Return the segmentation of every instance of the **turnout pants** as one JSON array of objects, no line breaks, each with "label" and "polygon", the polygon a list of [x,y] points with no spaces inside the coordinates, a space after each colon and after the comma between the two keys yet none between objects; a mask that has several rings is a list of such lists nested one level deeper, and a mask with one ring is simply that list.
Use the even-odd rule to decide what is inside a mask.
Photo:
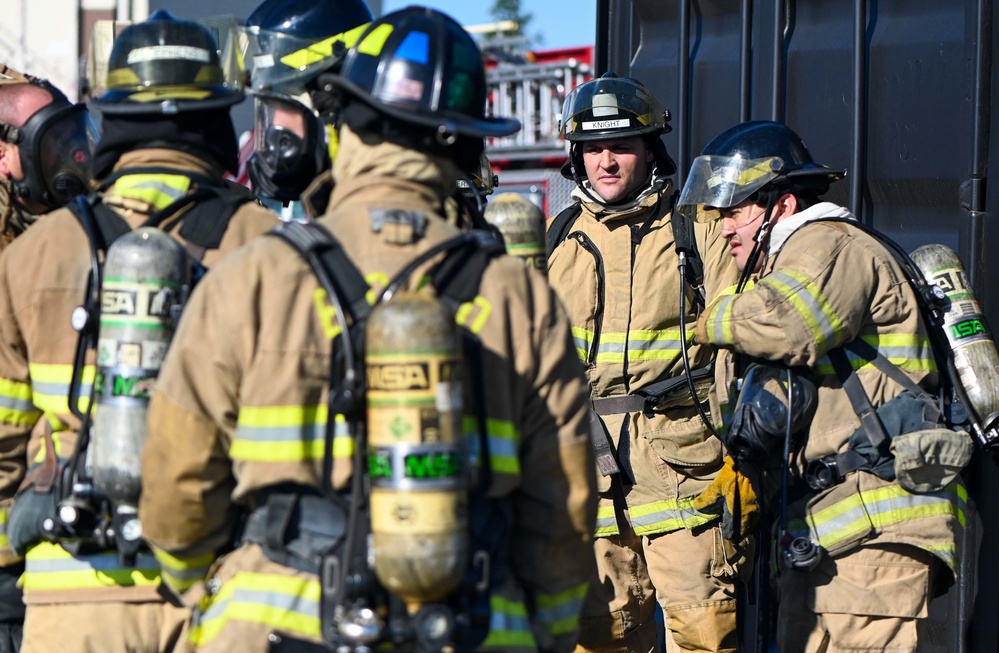
[{"label": "turnout pants", "polygon": [[940,563],[935,556],[912,546],[887,544],[862,546],[843,555],[824,558],[812,572],[784,570],[779,581],[780,592],[778,630],[779,649],[784,653],[808,653],[869,652],[915,653],[917,649],[917,620],[927,616],[933,578]]},{"label": "turnout pants", "polygon": [[90,603],[31,604],[27,608],[20,653],[179,653],[186,650],[183,633],[190,610],[164,602],[126,603],[122,602],[94,602]]},{"label": "turnout pants", "polygon": [[692,530],[683,529],[653,536],[638,536],[628,526],[628,519],[618,519],[621,534],[594,539],[597,569],[582,611],[582,629],[577,653],[652,653],[657,647],[657,626],[654,616],[654,601],[658,601],[665,615],[667,652],[692,651],[711,653],[736,651],[736,615],[734,595],[735,568],[730,564],[731,549],[723,540],[718,526],[713,524]]}]

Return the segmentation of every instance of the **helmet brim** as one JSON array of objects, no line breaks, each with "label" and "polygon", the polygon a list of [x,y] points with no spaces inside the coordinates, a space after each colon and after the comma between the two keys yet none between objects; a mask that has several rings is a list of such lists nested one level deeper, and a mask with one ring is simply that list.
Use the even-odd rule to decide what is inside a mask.
[{"label": "helmet brim", "polygon": [[381,100],[377,100],[360,87],[339,75],[330,76],[329,81],[352,97],[363,102],[375,110],[398,120],[419,125],[448,134],[479,138],[497,138],[513,134],[521,129],[521,122],[517,119],[488,117],[478,120],[459,115],[451,117],[443,112],[434,116],[423,115],[418,111],[419,107],[410,107]]},{"label": "helmet brim", "polygon": [[[243,90],[220,86],[212,89],[192,89],[188,94],[166,92],[155,94],[145,90],[108,90],[90,101],[92,107],[107,115],[170,114],[192,111],[199,111],[230,107],[242,101],[245,95]],[[141,99],[145,94],[158,95],[147,99]]]}]

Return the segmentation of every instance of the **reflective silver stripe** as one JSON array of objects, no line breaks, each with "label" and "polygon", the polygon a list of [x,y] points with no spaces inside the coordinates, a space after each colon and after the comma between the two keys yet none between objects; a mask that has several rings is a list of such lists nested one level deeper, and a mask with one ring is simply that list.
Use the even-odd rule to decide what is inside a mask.
[{"label": "reflective silver stripe", "polygon": [[0,408],[3,408],[25,413],[37,412],[39,410],[30,399],[23,399],[0,394]]},{"label": "reflective silver stripe", "polygon": [[555,605],[544,607],[538,607],[536,611],[538,619],[547,624],[556,624],[560,621],[568,619],[574,619],[578,621],[580,611],[586,596],[584,595],[577,598],[568,599]]},{"label": "reflective silver stripe", "polygon": [[204,613],[195,612],[196,622],[202,624],[211,620],[225,616],[227,620],[239,620],[237,611],[226,615],[226,609],[230,603],[248,603],[269,606],[281,611],[298,613],[311,618],[319,618],[319,602],[297,595],[242,588],[235,588],[230,595],[223,599],[212,603]]},{"label": "reflective silver stripe", "polygon": [[139,554],[134,565],[130,567],[123,566],[119,563],[117,554],[113,552],[89,556],[41,559],[31,556],[30,551],[25,562],[25,572],[31,574],[46,574],[85,571],[115,571],[120,570],[159,571],[160,566],[155,558],[150,554]]},{"label": "reflective silver stripe", "polygon": [[[321,423],[305,424],[290,426],[250,426],[243,424],[237,426],[236,438],[254,442],[270,442],[307,441],[321,440],[325,438],[326,422]],[[334,426],[335,433],[339,425]]]},{"label": "reflective silver stripe", "polygon": [[[802,303],[810,315],[801,314],[807,323],[810,316],[813,322],[808,325],[813,337],[816,337],[815,328],[821,335],[821,339],[815,338],[819,345],[823,347],[830,344],[838,344],[842,331],[838,326],[832,323],[832,319],[827,312],[828,304],[813,282],[804,280],[783,272],[776,272],[759,280],[758,285],[768,285],[781,296],[790,299],[795,298]],[[796,306],[800,314],[802,307]]]},{"label": "reflective silver stripe", "polygon": [[714,308],[707,324],[709,332],[709,340],[714,343],[725,344],[730,344],[731,338],[726,335],[727,325],[731,318],[731,304],[735,299],[736,295],[731,295],[720,299]]}]

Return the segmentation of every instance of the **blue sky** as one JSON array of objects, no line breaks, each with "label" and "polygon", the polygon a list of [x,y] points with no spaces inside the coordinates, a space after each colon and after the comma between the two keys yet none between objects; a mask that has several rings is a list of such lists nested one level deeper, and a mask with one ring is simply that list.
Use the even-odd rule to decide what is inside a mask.
[{"label": "blue sky", "polygon": [[[533,14],[533,18],[527,27],[528,36],[540,35],[542,39],[536,48],[554,48],[594,44],[596,0],[577,0],[571,4],[572,10],[567,9],[568,3],[552,0],[521,0],[522,12]],[[492,22],[490,11],[493,4],[492,0],[383,0],[383,13],[415,4],[433,7],[450,15],[462,25],[470,25]]]}]

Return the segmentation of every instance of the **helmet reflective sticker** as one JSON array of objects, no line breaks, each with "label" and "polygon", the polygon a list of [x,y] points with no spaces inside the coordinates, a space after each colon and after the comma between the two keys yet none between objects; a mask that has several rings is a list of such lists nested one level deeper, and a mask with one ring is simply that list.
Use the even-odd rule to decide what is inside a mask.
[{"label": "helmet reflective sticker", "polygon": [[397,57],[421,64],[427,64],[429,60],[429,38],[426,33],[414,31],[407,35],[402,42],[396,52]]},{"label": "helmet reflective sticker", "polygon": [[592,115],[595,117],[603,117],[607,116],[618,115],[618,102],[615,95],[607,93],[594,95],[592,103]]}]

